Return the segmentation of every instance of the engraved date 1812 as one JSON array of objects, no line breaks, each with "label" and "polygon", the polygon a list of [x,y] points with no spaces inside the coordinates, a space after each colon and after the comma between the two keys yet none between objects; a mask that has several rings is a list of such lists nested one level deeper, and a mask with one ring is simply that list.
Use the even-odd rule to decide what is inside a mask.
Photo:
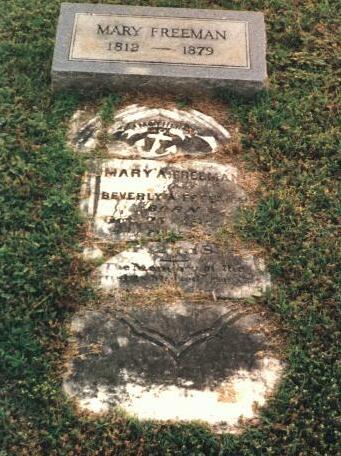
[{"label": "engraved date 1812", "polygon": [[139,48],[139,44],[137,43],[132,43],[114,42],[109,42],[108,45],[108,50],[110,51],[123,52],[138,52]]}]

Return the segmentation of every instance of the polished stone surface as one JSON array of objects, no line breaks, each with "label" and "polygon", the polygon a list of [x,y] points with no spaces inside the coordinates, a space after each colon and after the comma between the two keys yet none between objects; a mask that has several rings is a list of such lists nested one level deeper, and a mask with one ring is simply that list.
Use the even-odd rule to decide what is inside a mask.
[{"label": "polished stone surface", "polygon": [[131,16],[124,16],[114,13],[100,14],[83,12],[76,14],[71,47],[69,56],[70,60],[115,61],[146,63],[164,63],[207,66],[216,66],[246,68],[250,67],[248,23],[244,21],[230,21],[222,19],[203,19],[189,18],[186,22],[183,17]]}]

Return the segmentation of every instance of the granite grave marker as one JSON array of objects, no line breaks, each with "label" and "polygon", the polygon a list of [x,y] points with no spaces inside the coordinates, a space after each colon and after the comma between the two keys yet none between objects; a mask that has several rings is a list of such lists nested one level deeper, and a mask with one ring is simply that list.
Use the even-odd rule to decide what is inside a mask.
[{"label": "granite grave marker", "polygon": [[145,7],[63,3],[61,7],[52,70],[53,88],[58,89],[76,89],[93,90],[109,86],[115,90],[131,88],[141,90],[185,92],[200,92],[219,87],[229,87],[241,92],[250,94],[265,87],[267,76],[265,54],[265,31],[263,13],[256,12]]},{"label": "granite grave marker", "polygon": [[[81,207],[87,216],[88,232],[82,258],[93,263],[93,278],[101,297],[98,307],[79,310],[71,319],[71,339],[63,385],[65,393],[75,400],[80,409],[97,413],[111,412],[120,409],[141,419],[176,420],[204,420],[218,431],[238,432],[240,420],[253,419],[277,384],[284,368],[271,337],[273,326],[260,311],[251,311],[243,300],[265,293],[272,283],[260,256],[241,248],[223,248],[216,236],[217,230],[226,224],[232,226],[237,209],[247,200],[237,167],[225,163],[223,146],[231,137],[230,132],[210,116],[195,110],[149,106],[149,99],[146,106],[128,105],[119,110],[111,120],[105,119],[91,107],[77,110],[71,121],[68,137],[69,145],[88,158],[81,194]],[[108,88],[118,91],[174,92],[178,95],[200,95],[213,89],[224,87],[249,95],[266,87],[267,77],[265,54],[266,42],[263,13],[253,12],[62,3],[52,69],[53,89],[80,89],[87,93]],[[182,299],[165,295],[165,290],[176,290]],[[209,294],[215,302],[208,301]]]}]

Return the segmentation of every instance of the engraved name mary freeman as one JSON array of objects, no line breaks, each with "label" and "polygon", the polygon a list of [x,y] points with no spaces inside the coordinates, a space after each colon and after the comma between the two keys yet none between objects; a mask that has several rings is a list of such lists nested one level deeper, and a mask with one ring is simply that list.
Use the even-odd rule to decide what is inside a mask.
[{"label": "engraved name mary freeman", "polygon": [[102,14],[76,13],[69,60],[91,60],[160,63],[201,65],[250,68],[248,36],[248,22],[232,20],[166,17],[128,16],[113,14]]}]

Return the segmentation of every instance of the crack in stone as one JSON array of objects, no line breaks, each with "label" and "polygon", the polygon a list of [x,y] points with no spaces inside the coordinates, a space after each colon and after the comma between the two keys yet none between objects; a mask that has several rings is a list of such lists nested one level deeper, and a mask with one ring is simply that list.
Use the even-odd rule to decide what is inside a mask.
[{"label": "crack in stone", "polygon": [[101,176],[100,175],[96,175],[95,179],[95,183],[94,200],[93,217],[95,217],[97,213],[98,206],[100,197]]},{"label": "crack in stone", "polygon": [[162,348],[177,362],[181,359],[182,356],[194,346],[201,342],[207,342],[217,336],[222,329],[227,325],[231,325],[241,318],[246,312],[241,312],[233,309],[228,312],[217,319],[210,327],[194,332],[186,339],[178,342],[156,330],[151,328],[145,327],[144,324],[137,319],[130,316],[124,316],[122,315],[118,318],[129,327],[134,334],[147,340],[157,345]]}]

